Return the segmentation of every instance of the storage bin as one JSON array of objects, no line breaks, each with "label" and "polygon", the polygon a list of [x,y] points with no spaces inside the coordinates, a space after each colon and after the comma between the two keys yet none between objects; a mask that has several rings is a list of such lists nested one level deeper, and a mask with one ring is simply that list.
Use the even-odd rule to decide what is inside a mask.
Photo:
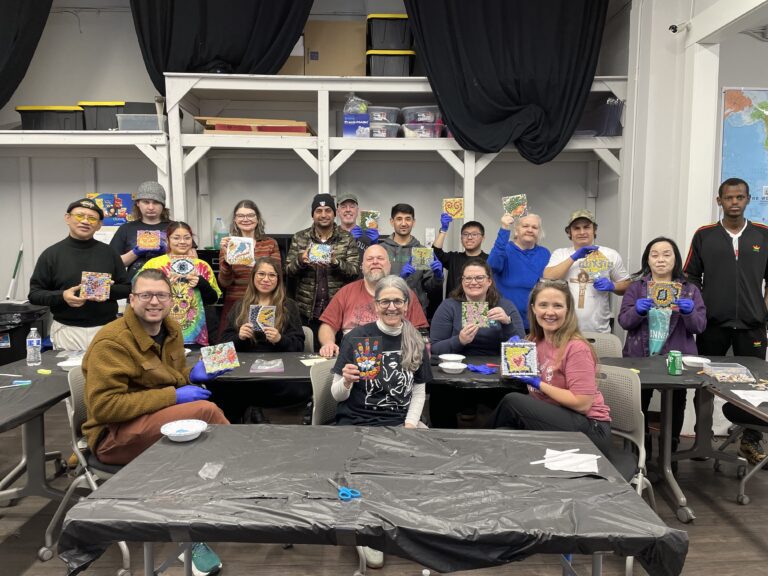
[{"label": "storage bin", "polygon": [[398,123],[385,123],[381,122],[377,123],[371,122],[370,127],[370,137],[375,138],[397,138],[400,126]]},{"label": "storage bin", "polygon": [[84,120],[83,109],[79,106],[17,106],[16,110],[21,114],[22,130],[84,130]]},{"label": "storage bin", "polygon": [[397,123],[400,109],[396,107],[369,106],[368,111],[371,123],[377,122],[378,123]]},{"label": "storage bin", "polygon": [[84,109],[84,126],[85,130],[113,130],[118,128],[116,114],[123,113],[125,105],[125,101],[108,101],[104,102],[92,101],[81,101],[77,104]]},{"label": "storage bin", "polygon": [[410,123],[403,125],[403,133],[405,138],[438,138],[441,136],[443,125],[435,123]]},{"label": "storage bin", "polygon": [[411,49],[413,42],[413,35],[408,24],[408,19],[407,14],[369,14],[367,18],[367,43],[368,49],[383,50],[407,50]]},{"label": "storage bin", "polygon": [[438,106],[413,106],[402,108],[403,118],[403,124],[414,123],[428,123],[443,124],[442,115]]},{"label": "storage bin", "polygon": [[601,137],[620,136],[622,132],[621,118],[624,104],[622,100],[605,93],[596,92],[589,95],[582,114],[576,128],[576,133],[585,136],[589,135]]},{"label": "storage bin", "polygon": [[118,129],[122,131],[165,131],[165,117],[154,114],[117,114]]},{"label": "storage bin", "polygon": [[369,50],[366,52],[367,60],[367,76],[409,77],[415,52],[410,50]]}]

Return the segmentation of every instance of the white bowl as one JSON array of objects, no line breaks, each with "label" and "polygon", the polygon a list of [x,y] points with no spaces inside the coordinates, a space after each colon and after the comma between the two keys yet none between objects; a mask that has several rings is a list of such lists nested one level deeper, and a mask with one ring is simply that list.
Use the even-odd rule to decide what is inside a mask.
[{"label": "white bowl", "polygon": [[439,354],[439,359],[444,362],[451,363],[460,363],[466,358],[464,355],[456,354]]},{"label": "white bowl", "polygon": [[74,358],[69,358],[58,363],[56,365],[66,371],[70,371],[75,367],[81,366],[82,362],[82,355]]},{"label": "white bowl", "polygon": [[207,422],[195,419],[187,419],[174,421],[167,423],[161,427],[160,432],[174,442],[186,442],[196,439],[208,426]]},{"label": "white bowl", "polygon": [[443,372],[451,374],[460,374],[466,369],[467,365],[463,363],[459,362],[444,362],[439,364],[439,367]]},{"label": "white bowl", "polygon": [[711,363],[711,360],[707,358],[696,356],[683,356],[682,360],[685,365],[689,367],[702,367],[707,364]]}]

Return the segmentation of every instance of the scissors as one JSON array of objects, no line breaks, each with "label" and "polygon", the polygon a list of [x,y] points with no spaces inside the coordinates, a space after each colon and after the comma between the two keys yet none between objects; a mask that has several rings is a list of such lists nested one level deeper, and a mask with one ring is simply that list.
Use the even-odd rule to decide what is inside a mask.
[{"label": "scissors", "polygon": [[328,480],[331,485],[335,487],[338,491],[338,496],[339,500],[346,502],[361,497],[361,492],[358,490],[353,488],[349,488],[345,486],[341,486],[330,478]]}]

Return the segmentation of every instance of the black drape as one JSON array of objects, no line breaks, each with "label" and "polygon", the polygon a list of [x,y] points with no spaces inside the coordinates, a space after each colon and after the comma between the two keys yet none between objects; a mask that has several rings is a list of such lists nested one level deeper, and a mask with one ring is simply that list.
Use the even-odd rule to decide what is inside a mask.
[{"label": "black drape", "polygon": [[525,159],[537,164],[552,160],[567,144],[581,115],[595,72],[609,0],[404,0],[418,53],[424,64],[429,81],[454,137],[464,149],[482,152],[496,152],[508,144],[514,144]]},{"label": "black drape", "polygon": [[165,94],[164,72],[210,72],[252,74],[274,74],[282,67],[303,30],[312,5],[312,0],[130,0],[137,35],[147,70],[154,85],[161,94]]},{"label": "black drape", "polygon": [[3,0],[0,4],[0,109],[8,102],[25,75],[45,26],[51,6],[53,0]]}]

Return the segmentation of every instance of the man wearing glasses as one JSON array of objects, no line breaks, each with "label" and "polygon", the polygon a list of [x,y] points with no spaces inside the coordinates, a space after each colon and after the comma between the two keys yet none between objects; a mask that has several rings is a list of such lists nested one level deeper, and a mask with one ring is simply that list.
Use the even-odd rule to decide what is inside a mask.
[{"label": "man wearing glasses", "polygon": [[[94,239],[94,235],[101,227],[103,212],[93,199],[84,198],[70,203],[64,218],[70,230],[67,238],[49,247],[40,255],[31,278],[28,298],[31,303],[50,307],[53,318],[50,333],[54,346],[58,350],[85,350],[99,329],[117,316],[117,301],[127,297],[130,291],[129,279],[124,265],[119,255],[108,245]],[[81,294],[81,277],[83,272],[102,273],[109,274],[112,282],[107,301],[90,300]]]},{"label": "man wearing glasses", "polygon": [[458,251],[444,252],[443,247],[448,230],[453,218],[447,213],[442,213],[440,218],[441,224],[440,230],[433,244],[434,255],[448,271],[446,278],[446,296],[461,284],[461,272],[466,261],[470,258],[480,258],[485,261],[489,255],[482,251],[482,243],[484,239],[484,226],[478,221],[466,221],[461,228],[461,243],[464,250]]}]

